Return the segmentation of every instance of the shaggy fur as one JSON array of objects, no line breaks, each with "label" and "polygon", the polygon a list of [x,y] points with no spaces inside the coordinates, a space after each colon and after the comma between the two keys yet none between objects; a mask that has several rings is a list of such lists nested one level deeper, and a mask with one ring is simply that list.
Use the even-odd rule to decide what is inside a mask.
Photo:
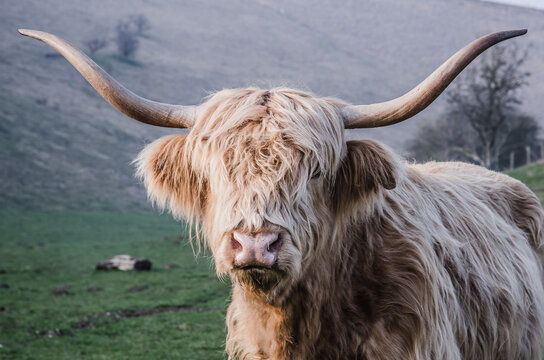
[{"label": "shaggy fur", "polygon": [[[200,224],[207,246],[211,249],[219,276],[229,274],[233,282],[232,300],[227,313],[228,333],[226,351],[234,359],[463,359],[482,360],[541,359],[544,334],[543,245],[542,230],[544,215],[536,196],[519,181],[479,167],[460,163],[431,163],[411,166],[381,144],[371,141],[345,141],[340,109],[344,104],[334,99],[319,99],[291,89],[251,89],[223,90],[207,100],[191,133],[162,138],[145,148],[137,160],[139,174],[144,180],[150,196],[160,207],[167,208],[176,216]],[[282,241],[277,263],[271,270],[243,270],[233,269],[232,231],[279,231]]]}]

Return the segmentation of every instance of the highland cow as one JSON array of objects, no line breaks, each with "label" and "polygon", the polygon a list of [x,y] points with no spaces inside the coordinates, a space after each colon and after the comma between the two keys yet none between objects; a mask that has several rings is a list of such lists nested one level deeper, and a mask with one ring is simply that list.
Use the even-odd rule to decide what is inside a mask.
[{"label": "highland cow", "polygon": [[232,300],[228,309],[226,353],[233,359],[488,359],[541,359],[544,334],[543,248],[542,230],[544,215],[538,199],[526,186],[510,177],[472,165],[459,163],[410,164],[382,144],[370,140],[345,141],[344,129],[391,125],[410,117],[427,107],[476,56],[497,42],[526,33],[522,31],[509,31],[488,35],[464,47],[409,93],[392,101],[369,105],[350,105],[335,99],[315,97],[286,87],[267,90],[252,88],[220,91],[198,106],[171,105],[143,99],[125,89],[82,53],[54,35],[23,29],[21,33],[43,41],[64,55],[104,98],[121,111],[139,121],[158,126],[192,128],[188,135],[165,136],[146,147],[137,159],[138,170],[154,203],[199,226],[207,245],[211,249],[219,276],[228,274],[233,281]]}]

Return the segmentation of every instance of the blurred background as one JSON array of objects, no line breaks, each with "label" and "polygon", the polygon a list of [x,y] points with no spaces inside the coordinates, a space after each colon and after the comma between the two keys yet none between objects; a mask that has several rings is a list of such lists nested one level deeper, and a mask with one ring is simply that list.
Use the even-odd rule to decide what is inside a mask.
[{"label": "blurred background", "polygon": [[[385,128],[346,131],[348,138],[372,138],[383,142],[413,161],[442,160],[470,161],[498,171],[507,171],[526,182],[540,195],[544,194],[544,144],[542,140],[544,85],[544,3],[539,0],[360,0],[275,0],[183,1],[165,0],[99,1],[23,0],[2,3],[0,18],[0,359],[150,358],[223,359],[224,331],[224,310],[228,301],[229,284],[217,281],[207,253],[195,257],[183,226],[166,215],[158,215],[148,202],[143,187],[134,177],[133,159],[147,143],[174,130],[151,127],[126,118],[106,103],[60,55],[44,44],[17,34],[17,28],[42,30],[58,35],[81,49],[129,89],[144,97],[169,103],[198,104],[208,95],[223,88],[288,86],[357,104],[385,101],[401,95],[415,86],[457,50],[480,36],[502,30],[528,28],[528,35],[509,41],[474,62],[430,108],[406,122]],[[94,263],[125,252],[151,259],[154,270],[144,273],[94,272]]]}]

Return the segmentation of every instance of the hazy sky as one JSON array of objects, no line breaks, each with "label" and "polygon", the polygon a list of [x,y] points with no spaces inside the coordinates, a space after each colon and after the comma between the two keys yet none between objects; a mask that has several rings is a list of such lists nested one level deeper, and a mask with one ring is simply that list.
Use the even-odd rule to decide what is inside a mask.
[{"label": "hazy sky", "polygon": [[544,0],[483,0],[486,1],[492,1],[492,2],[508,4],[519,6],[529,7],[539,9],[543,9],[544,11]]}]

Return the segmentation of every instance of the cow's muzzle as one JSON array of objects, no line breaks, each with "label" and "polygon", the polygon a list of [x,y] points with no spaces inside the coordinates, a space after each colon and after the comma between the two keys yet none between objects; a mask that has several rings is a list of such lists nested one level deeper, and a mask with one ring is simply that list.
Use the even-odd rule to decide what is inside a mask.
[{"label": "cow's muzzle", "polygon": [[272,268],[276,264],[283,242],[280,232],[249,232],[233,231],[231,238],[231,245],[234,256],[233,266],[237,269],[248,270],[259,268]]}]

